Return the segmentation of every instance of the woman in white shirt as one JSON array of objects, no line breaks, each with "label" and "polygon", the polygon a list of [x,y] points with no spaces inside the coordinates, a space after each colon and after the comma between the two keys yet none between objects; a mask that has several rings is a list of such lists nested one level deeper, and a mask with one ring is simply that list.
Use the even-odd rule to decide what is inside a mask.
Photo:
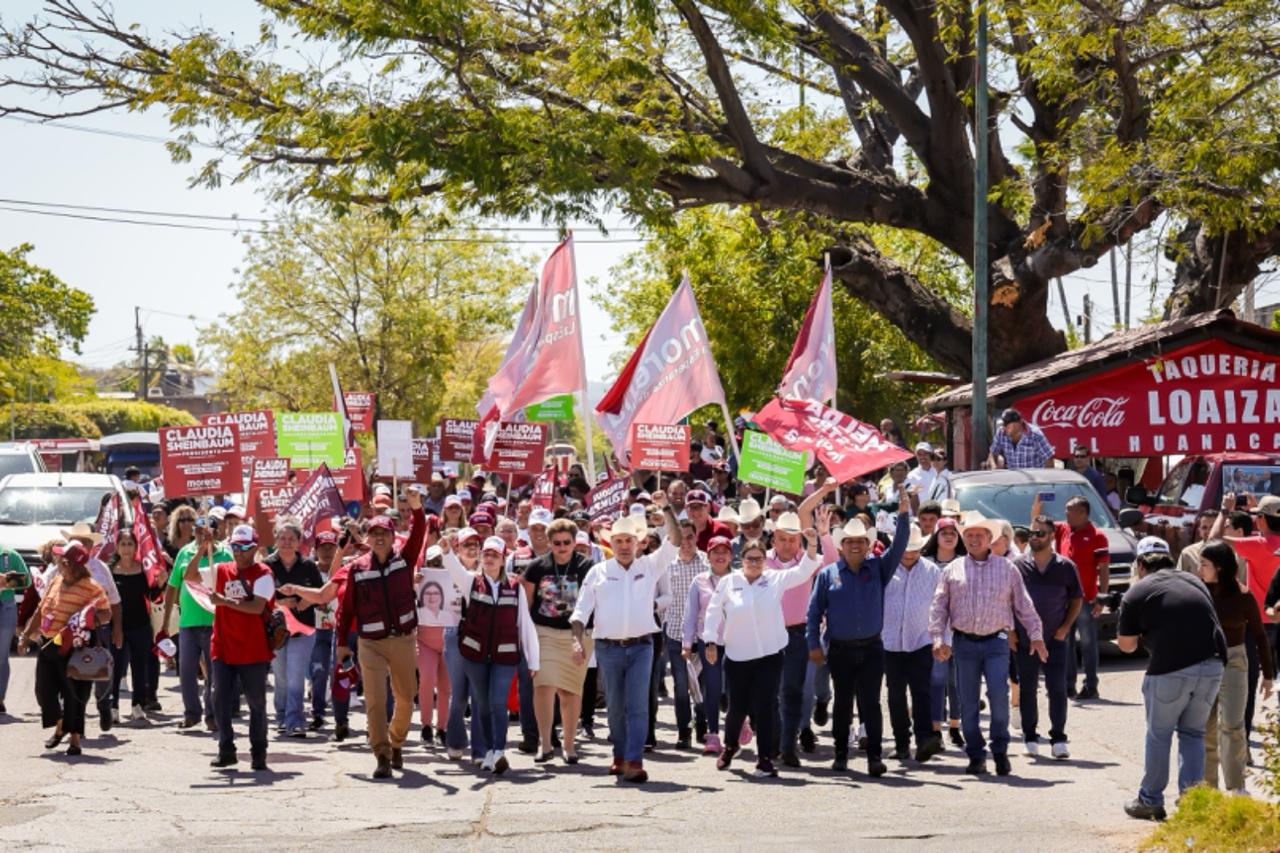
[{"label": "woman in white shirt", "polygon": [[776,716],[784,649],[789,641],[782,612],[781,597],[786,590],[808,582],[821,563],[817,556],[818,534],[810,527],[804,531],[806,554],[795,567],[784,570],[765,570],[766,548],[758,539],[744,544],[740,553],[743,568],[721,580],[708,606],[702,635],[707,662],[714,664],[718,655],[716,643],[725,647],[725,675],[729,691],[729,706],[724,729],[726,737],[725,747],[717,761],[718,769],[727,770],[739,747],[739,737],[744,719],[750,712],[758,729],[756,776],[778,776],[771,759],[777,748]]}]

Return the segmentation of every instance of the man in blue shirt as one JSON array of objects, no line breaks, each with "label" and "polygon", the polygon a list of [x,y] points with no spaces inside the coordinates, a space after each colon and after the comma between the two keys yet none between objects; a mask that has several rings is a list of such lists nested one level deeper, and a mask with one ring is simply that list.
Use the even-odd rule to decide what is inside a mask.
[{"label": "man in blue shirt", "polygon": [[[839,541],[840,559],[819,571],[809,602],[806,637],[811,659],[820,666],[825,660],[830,670],[834,687],[833,733],[836,755],[832,770],[847,770],[848,745],[855,691],[859,715],[867,731],[868,773],[875,778],[884,774],[887,769],[881,758],[882,720],[880,697],[884,672],[884,654],[882,641],[884,587],[894,575],[910,537],[910,498],[906,490],[900,488],[896,529],[890,548],[881,556],[871,556],[871,534],[859,519],[846,523]],[[824,657],[820,627],[825,616],[828,652]]]}]

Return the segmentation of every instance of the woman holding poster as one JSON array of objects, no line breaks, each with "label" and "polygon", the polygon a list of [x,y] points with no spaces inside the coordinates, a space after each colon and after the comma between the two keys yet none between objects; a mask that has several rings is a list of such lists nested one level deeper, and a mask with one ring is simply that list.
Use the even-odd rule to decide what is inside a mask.
[{"label": "woman holding poster", "polygon": [[416,590],[418,619],[417,638],[417,654],[419,681],[419,706],[423,742],[429,744],[434,740],[431,723],[433,700],[436,708],[436,724],[435,737],[441,745],[445,745],[451,693],[450,679],[445,655],[444,630],[458,626],[461,612],[461,597],[456,590],[449,572],[442,567],[441,560],[443,553],[438,545],[427,548],[423,567],[416,576],[417,582]]}]

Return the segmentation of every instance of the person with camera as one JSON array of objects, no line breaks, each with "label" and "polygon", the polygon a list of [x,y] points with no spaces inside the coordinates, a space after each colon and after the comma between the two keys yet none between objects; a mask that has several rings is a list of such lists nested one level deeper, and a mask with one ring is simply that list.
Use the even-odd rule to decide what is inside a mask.
[{"label": "person with camera", "polygon": [[[100,626],[110,623],[112,612],[105,590],[92,577],[88,569],[89,551],[81,542],[53,546],[57,570],[48,581],[38,607],[25,627],[17,647],[18,654],[25,654],[28,642],[37,638],[42,639],[36,666],[35,688],[44,728],[55,727],[55,732],[45,743],[46,748],[55,749],[65,736],[71,737],[67,754],[73,756],[81,755],[81,742],[85,727],[85,710],[95,682],[72,679],[67,672],[73,640],[71,625],[86,608],[93,608],[93,624]],[[87,623],[76,632],[89,629]]]},{"label": "person with camera", "polygon": [[[195,526],[195,538],[178,552],[168,582],[165,598],[162,624],[169,626],[174,604],[178,605],[178,642],[179,676],[184,712],[179,728],[187,729],[198,725],[203,717],[208,731],[216,731],[212,678],[206,678],[202,692],[198,678],[202,659],[207,671],[211,671],[210,648],[214,615],[199,604],[191,595],[184,581],[192,573],[194,581],[209,585],[212,564],[232,561],[232,553],[218,540],[216,524],[206,517],[198,517]],[[204,547],[210,542],[211,550]]]},{"label": "person with camera", "polygon": [[[267,631],[267,617],[274,601],[275,582],[270,568],[257,560],[258,541],[256,532],[251,525],[237,525],[227,541],[233,556],[232,561],[214,562],[214,583],[208,597],[215,609],[211,640],[212,675],[218,738],[218,754],[210,766],[223,769],[237,763],[232,726],[232,713],[235,705],[237,681],[249,709],[249,730],[252,770],[266,771],[267,729],[266,693],[268,672],[273,654]],[[202,557],[211,554],[216,546],[210,539],[201,548]]]},{"label": "person with camera", "polygon": [[[577,764],[578,758],[575,748],[575,724],[581,709],[583,687],[587,673],[586,660],[575,660],[570,619],[582,584],[593,563],[590,558],[575,551],[577,524],[562,517],[546,527],[550,550],[527,565],[520,582],[529,600],[529,609],[539,643],[541,667],[534,681],[534,707],[539,731],[540,747],[535,762],[544,763],[553,756],[552,735],[556,701],[559,697],[562,719],[569,722],[564,729],[563,754],[567,764]],[[584,637],[585,659],[591,656],[591,638]]]}]

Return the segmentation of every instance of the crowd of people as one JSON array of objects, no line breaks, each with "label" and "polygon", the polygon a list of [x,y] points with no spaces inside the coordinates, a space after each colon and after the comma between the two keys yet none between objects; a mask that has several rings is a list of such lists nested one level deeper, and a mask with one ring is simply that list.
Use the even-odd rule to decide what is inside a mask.
[{"label": "crowd of people", "polygon": [[[69,738],[68,754],[80,755],[92,694],[103,731],[120,722],[121,683],[128,676],[131,721],[163,720],[158,688],[163,670],[176,666],[181,695],[177,726],[216,735],[215,768],[237,765],[236,727],[247,709],[250,767],[268,767],[272,719],[279,738],[351,737],[353,697],[361,696],[375,779],[402,770],[416,711],[422,745],[497,776],[511,769],[507,731],[518,717],[518,750],[538,764],[578,764],[581,739],[593,739],[600,704],[606,709],[612,773],[633,784],[647,781],[659,696],[670,693],[676,721],[675,750],[699,750],[727,771],[754,742],[754,776],[773,777],[815,753],[818,728],[830,721],[834,771],[846,771],[856,755],[872,778],[887,773],[886,756],[909,767],[958,747],[971,774],[1011,774],[1011,704],[1020,710],[1021,745],[1029,757],[1043,754],[1037,695],[1045,690],[1049,715],[1045,758],[1069,759],[1068,701],[1098,699],[1098,622],[1109,586],[1107,539],[1090,523],[1088,502],[1077,497],[1056,520],[1035,500],[1027,528],[962,510],[951,494],[946,454],[922,442],[909,462],[839,485],[817,466],[802,495],[779,495],[739,480],[714,433],[695,443],[690,473],[635,479],[629,506],[616,518],[592,516],[581,466],[570,468],[547,507],[479,471],[468,480],[442,474],[400,490],[378,483],[356,519],[275,519],[269,547],[241,505],[177,499],[145,508],[168,560],[160,572],[144,570],[131,529],[122,524],[108,563],[99,558],[99,532],[81,522],[44,548],[42,572],[5,551],[0,623],[17,631],[19,654],[37,646],[36,692],[51,751]],[[1244,583],[1248,566],[1280,563],[1280,498],[1264,498],[1247,513],[1228,495],[1221,513],[1207,513],[1179,565],[1165,540],[1150,536],[1138,543],[1138,581],[1125,594],[1119,615],[1119,646],[1151,652],[1143,691],[1148,724],[1144,775],[1130,815],[1161,818],[1173,732],[1179,734],[1179,790],[1201,782],[1243,792],[1255,698],[1271,696],[1280,574],[1271,583],[1262,609]],[[1052,461],[1016,417],[991,447],[996,463],[1038,468]],[[95,647],[114,656],[112,678],[99,681],[83,672]],[[9,679],[7,653],[0,669],[0,704]]]}]

